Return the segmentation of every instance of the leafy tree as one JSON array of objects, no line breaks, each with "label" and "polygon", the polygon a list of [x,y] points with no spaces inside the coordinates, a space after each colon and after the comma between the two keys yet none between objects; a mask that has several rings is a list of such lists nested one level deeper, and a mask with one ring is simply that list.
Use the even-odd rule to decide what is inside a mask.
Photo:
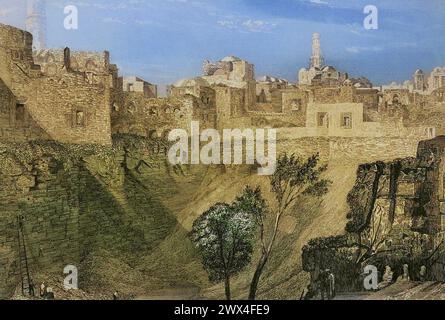
[{"label": "leafy tree", "polygon": [[230,278],[239,272],[250,263],[253,248],[255,229],[255,223],[250,213],[242,210],[240,206],[234,206],[224,203],[218,203],[212,207],[202,215],[194,222],[191,234],[192,240],[200,251],[202,256],[202,261],[205,268],[209,275],[209,280],[213,282],[225,281],[225,292],[227,300],[231,300],[230,282]]},{"label": "leafy tree", "polygon": [[[283,154],[277,161],[277,167],[275,172],[270,178],[271,190],[275,196],[276,204],[274,211],[275,216],[273,225],[270,229],[270,234],[266,235],[265,222],[265,210],[260,210],[262,202],[258,193],[258,189],[245,199],[251,199],[250,204],[250,212],[255,215],[260,229],[261,249],[261,256],[259,260],[250,286],[249,299],[255,300],[259,281],[272,252],[273,248],[278,232],[279,224],[284,214],[296,204],[296,202],[301,195],[306,194],[320,197],[327,192],[330,181],[321,179],[321,174],[326,170],[327,166],[318,166],[319,160],[319,154],[310,157],[305,161],[294,155]],[[245,210],[247,211],[249,206],[249,201],[244,201],[246,206]]]}]

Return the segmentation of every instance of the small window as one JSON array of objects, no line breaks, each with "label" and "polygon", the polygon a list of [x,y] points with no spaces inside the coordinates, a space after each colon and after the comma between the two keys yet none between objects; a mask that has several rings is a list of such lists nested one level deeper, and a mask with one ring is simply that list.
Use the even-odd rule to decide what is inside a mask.
[{"label": "small window", "polygon": [[23,125],[25,121],[25,105],[23,104],[17,103],[16,105],[15,116],[15,120],[17,125]]},{"label": "small window", "polygon": [[85,127],[85,115],[83,111],[79,110],[75,112],[75,123],[77,127]]},{"label": "small window", "polygon": [[291,105],[291,109],[295,111],[300,111],[302,102],[301,103],[301,99],[294,99],[293,101],[292,99]]},{"label": "small window", "polygon": [[346,113],[341,115],[341,127],[347,129],[351,129],[352,127],[352,115],[350,113]]},{"label": "small window", "polygon": [[17,50],[13,50],[11,54],[12,54],[12,59],[15,60],[21,60],[21,52]]},{"label": "small window", "polygon": [[318,127],[328,127],[328,113],[324,112],[319,112],[317,115],[317,123]]}]

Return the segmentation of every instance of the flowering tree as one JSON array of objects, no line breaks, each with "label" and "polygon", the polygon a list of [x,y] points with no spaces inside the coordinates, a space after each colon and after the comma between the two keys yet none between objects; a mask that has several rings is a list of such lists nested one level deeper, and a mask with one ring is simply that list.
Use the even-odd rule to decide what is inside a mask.
[{"label": "flowering tree", "polygon": [[231,300],[230,282],[230,278],[239,272],[250,263],[253,247],[255,228],[256,225],[251,214],[237,206],[224,203],[218,203],[205,212],[194,222],[191,237],[196,246],[201,251],[202,261],[204,266],[209,275],[209,280],[213,282],[225,281],[225,292],[227,300]]},{"label": "flowering tree", "polygon": [[[331,182],[321,178],[322,173],[326,171],[327,166],[319,166],[319,155],[314,155],[305,160],[293,155],[284,154],[278,158],[276,171],[270,178],[271,190],[275,197],[276,202],[276,206],[271,209],[273,220],[273,225],[270,229],[269,234],[266,234],[265,219],[266,210],[251,210],[256,216],[260,230],[261,252],[261,256],[259,260],[252,279],[249,294],[249,300],[255,300],[259,282],[262,274],[272,252],[278,233],[279,225],[284,215],[295,206],[300,196],[305,195],[320,197],[326,193]],[[258,208],[258,199],[262,199],[259,188],[254,193],[253,201],[247,201],[252,208]]]}]

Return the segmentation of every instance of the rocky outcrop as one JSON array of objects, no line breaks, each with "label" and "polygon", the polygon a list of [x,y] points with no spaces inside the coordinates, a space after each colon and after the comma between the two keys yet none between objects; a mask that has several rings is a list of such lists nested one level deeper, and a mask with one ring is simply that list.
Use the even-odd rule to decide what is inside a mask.
[{"label": "rocky outcrop", "polygon": [[381,272],[387,264],[395,271],[395,279],[402,271],[403,264],[409,264],[410,279],[419,280],[420,266],[427,266],[427,280],[438,281],[444,280],[442,263],[445,257],[443,239],[445,207],[445,137],[441,136],[432,140],[420,142],[416,158],[399,159],[391,162],[376,162],[359,166],[355,185],[348,195],[348,202],[350,209],[347,215],[348,220],[344,235],[330,238],[322,238],[311,240],[303,249],[303,269],[311,273],[312,289],[316,288],[318,275],[322,270],[329,269],[338,276],[337,289],[341,291],[363,290],[362,278],[363,268],[367,265],[375,265]]}]

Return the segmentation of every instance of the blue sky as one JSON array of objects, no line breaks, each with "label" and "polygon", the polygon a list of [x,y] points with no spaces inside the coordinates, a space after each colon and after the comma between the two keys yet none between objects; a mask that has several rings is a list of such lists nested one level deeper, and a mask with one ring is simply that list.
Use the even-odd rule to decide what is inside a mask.
[{"label": "blue sky", "polygon": [[[313,32],[321,32],[323,52],[328,63],[355,76],[363,75],[369,78],[376,84],[381,84],[408,79],[416,68],[421,68],[428,71],[439,65],[445,65],[445,0],[270,0],[126,0],[47,0],[48,30],[48,45],[52,47],[68,46],[75,50],[110,50],[112,62],[117,63],[123,75],[137,75],[157,84],[167,84],[183,78],[199,75],[203,59],[217,60],[228,55],[235,55],[254,63],[257,76],[267,74],[285,78],[294,83],[298,69],[307,66],[310,54],[311,36]],[[25,16],[25,0],[0,0],[0,21],[23,28]],[[364,15],[363,8],[371,3],[379,8],[379,30],[365,30],[363,26]],[[63,29],[64,5],[75,4],[79,10],[79,30]]]}]

